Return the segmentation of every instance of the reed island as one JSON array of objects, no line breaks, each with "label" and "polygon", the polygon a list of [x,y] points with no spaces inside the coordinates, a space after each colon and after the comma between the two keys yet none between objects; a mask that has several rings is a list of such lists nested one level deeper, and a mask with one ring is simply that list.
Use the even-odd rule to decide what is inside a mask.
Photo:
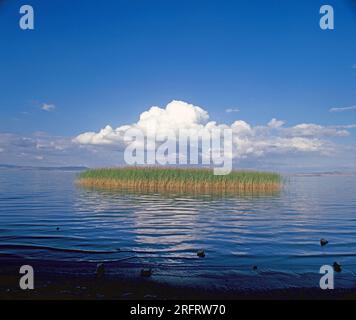
[{"label": "reed island", "polygon": [[164,167],[123,167],[119,168],[112,168],[90,169],[81,173],[78,177],[77,182],[81,186],[97,188],[147,191],[182,192],[221,192],[256,191],[260,192],[267,191],[276,191],[280,189],[282,182],[282,177],[276,173],[251,171],[233,171],[226,175],[214,175],[213,170],[207,169]]}]

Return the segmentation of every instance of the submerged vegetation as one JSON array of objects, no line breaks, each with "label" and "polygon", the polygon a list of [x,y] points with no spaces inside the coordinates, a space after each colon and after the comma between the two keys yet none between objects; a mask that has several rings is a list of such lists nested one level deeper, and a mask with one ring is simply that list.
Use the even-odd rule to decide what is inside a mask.
[{"label": "submerged vegetation", "polygon": [[248,171],[233,171],[227,175],[222,175],[218,176],[213,174],[213,170],[207,169],[179,168],[147,167],[124,167],[116,168],[90,169],[80,174],[77,183],[83,186],[113,189],[132,189],[145,191],[170,191],[174,192],[178,191],[187,192],[226,192],[249,191],[270,191],[277,190],[281,187],[282,180],[281,176],[276,173]]}]

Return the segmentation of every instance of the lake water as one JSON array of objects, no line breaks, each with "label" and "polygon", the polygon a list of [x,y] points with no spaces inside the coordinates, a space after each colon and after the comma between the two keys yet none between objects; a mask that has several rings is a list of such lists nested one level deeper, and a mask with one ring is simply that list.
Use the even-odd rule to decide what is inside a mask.
[{"label": "lake water", "polygon": [[[0,255],[10,254],[26,259],[64,261],[118,261],[127,267],[148,266],[154,268],[154,275],[183,279],[197,278],[214,279],[215,283],[241,277],[245,279],[244,286],[270,288],[288,286],[318,286],[319,270],[322,265],[338,262],[344,267],[337,283],[342,287],[356,287],[356,176],[289,176],[282,191],[275,194],[264,194],[229,196],[197,196],[125,193],[82,189],[74,184],[77,172],[49,170],[0,169]],[[204,248],[206,258],[198,258],[196,252]],[[319,242],[322,237],[330,243],[322,248]]]}]

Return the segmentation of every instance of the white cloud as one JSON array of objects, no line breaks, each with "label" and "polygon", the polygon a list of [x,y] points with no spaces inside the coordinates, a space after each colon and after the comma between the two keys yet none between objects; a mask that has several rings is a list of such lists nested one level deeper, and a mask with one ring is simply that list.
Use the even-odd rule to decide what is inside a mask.
[{"label": "white cloud", "polygon": [[308,123],[302,123],[304,124],[299,124],[293,127],[285,129],[284,132],[287,136],[292,136],[297,137],[295,136],[304,137],[340,137],[347,136],[351,133],[345,130],[338,130],[337,128],[333,127],[327,127],[319,125]]},{"label": "white cloud", "polygon": [[168,132],[175,131],[179,129],[194,129],[203,128],[203,124],[207,123],[209,117],[207,112],[199,107],[194,106],[181,101],[172,101],[163,109],[156,106],[151,107],[148,111],[143,112],[140,116],[139,120],[136,124],[121,126],[115,129],[108,125],[97,133],[93,132],[88,132],[81,134],[74,139],[75,142],[82,144],[105,145],[116,143],[123,143],[123,137],[126,130],[136,127],[146,132],[150,130],[154,130],[163,135]]},{"label": "white cloud", "polygon": [[138,127],[148,130],[154,127],[161,129],[187,129],[194,128],[198,125],[202,125],[207,123],[209,116],[207,112],[201,108],[185,102],[181,101],[173,101],[166,105],[168,106],[164,109],[156,106],[152,107],[147,111],[142,113],[139,120],[137,124]]},{"label": "white cloud", "polygon": [[332,128],[339,129],[354,129],[356,128],[356,124],[352,124],[348,125],[341,125],[331,126]]},{"label": "white cloud", "polygon": [[52,111],[57,107],[53,104],[51,104],[43,103],[41,107],[41,109],[48,112]]},{"label": "white cloud", "polygon": [[86,132],[79,135],[73,140],[75,143],[83,145],[108,145],[124,147],[123,137],[126,130],[132,128],[137,128],[142,130],[147,133],[149,129],[161,135],[168,136],[172,131],[176,133],[180,130],[188,129],[197,135],[203,130],[209,130],[220,128],[231,128],[233,133],[233,141],[234,157],[240,159],[251,157],[258,157],[273,153],[278,154],[301,152],[318,152],[322,154],[329,153],[332,151],[331,143],[324,139],[332,137],[342,137],[350,134],[345,129],[314,124],[300,124],[290,127],[285,127],[285,122],[274,118],[266,125],[260,126],[253,126],[242,120],[236,120],[231,125],[223,124],[218,124],[214,121],[209,121],[209,115],[204,109],[182,101],[172,101],[164,108],[154,106],[140,115],[138,122],[130,125],[121,126],[115,129],[110,126],[107,126],[98,132]]},{"label": "white cloud", "polygon": [[344,136],[350,134],[351,130],[356,128],[356,124],[350,124],[323,126],[311,123],[303,123],[289,126],[280,120],[274,119],[263,125],[252,125],[240,119],[232,120],[230,124],[220,124],[210,119],[208,113],[202,108],[180,101],[173,101],[164,108],[153,107],[143,113],[135,123],[117,127],[107,126],[97,132],[86,132],[73,139],[68,137],[56,136],[50,136],[44,132],[36,132],[31,135],[25,136],[9,133],[0,133],[0,164],[7,164],[53,166],[80,165],[96,167],[123,165],[123,151],[126,145],[123,140],[125,131],[132,128],[138,128],[146,131],[156,126],[156,133],[165,134],[187,128],[197,134],[202,130],[212,130],[218,128],[230,128],[233,133],[233,147],[234,167],[252,169],[275,170],[301,170],[301,168],[316,168],[328,170],[345,169],[356,170],[356,145],[354,140],[339,141]]},{"label": "white cloud", "polygon": [[240,112],[240,109],[236,108],[229,108],[224,111],[227,113],[235,113]]},{"label": "white cloud", "polygon": [[285,122],[280,120],[278,120],[274,118],[268,123],[268,126],[271,128],[279,128],[283,126]]},{"label": "white cloud", "polygon": [[74,144],[71,140],[71,138],[59,136],[51,136],[45,133],[35,133],[26,137],[12,133],[0,133],[0,148],[7,152],[0,152],[0,164],[26,165],[35,166],[109,166],[120,164],[120,153],[116,152],[109,148],[105,147],[96,147],[99,151],[93,158],[94,146],[85,146]]},{"label": "white cloud", "polygon": [[338,107],[329,109],[329,112],[342,112],[351,110],[355,110],[356,109],[356,105],[348,107]]}]

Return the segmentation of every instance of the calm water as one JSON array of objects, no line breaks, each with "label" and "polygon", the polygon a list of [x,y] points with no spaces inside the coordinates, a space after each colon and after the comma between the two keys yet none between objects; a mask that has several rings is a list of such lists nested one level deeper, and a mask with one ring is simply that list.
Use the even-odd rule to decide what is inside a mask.
[{"label": "calm water", "polygon": [[[339,281],[342,286],[356,286],[356,177],[290,177],[283,190],[279,194],[228,196],[224,197],[140,194],[87,190],[74,186],[76,172],[55,171],[0,169],[0,254],[11,254],[34,259],[69,261],[122,261],[127,266],[150,265],[156,269],[156,275],[187,277],[194,275],[202,277],[221,277],[225,279],[239,275],[280,275],[273,278],[283,282],[283,275],[290,276],[289,285],[294,285],[293,281],[311,275],[318,276],[319,266],[337,261],[343,265],[342,275],[345,281]],[[205,259],[197,258],[196,251],[203,248],[206,253]],[[320,237],[329,240],[327,247],[321,247],[319,243]],[[259,266],[257,272],[252,270],[253,265]],[[263,285],[276,286],[277,280],[270,284]]]}]

